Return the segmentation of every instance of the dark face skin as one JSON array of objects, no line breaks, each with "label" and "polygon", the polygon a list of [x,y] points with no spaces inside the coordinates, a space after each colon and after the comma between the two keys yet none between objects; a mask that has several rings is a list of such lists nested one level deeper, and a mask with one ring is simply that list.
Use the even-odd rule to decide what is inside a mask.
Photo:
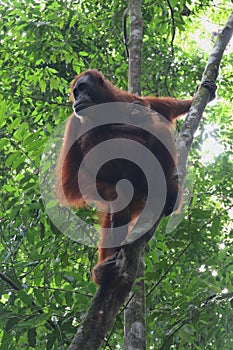
[{"label": "dark face skin", "polygon": [[73,108],[75,113],[77,113],[81,110],[91,106],[94,105],[98,104],[102,102],[101,99],[102,91],[104,87],[104,82],[102,78],[100,76],[96,82],[94,78],[91,75],[87,74],[80,77],[76,82],[73,89],[73,95],[74,99]]}]

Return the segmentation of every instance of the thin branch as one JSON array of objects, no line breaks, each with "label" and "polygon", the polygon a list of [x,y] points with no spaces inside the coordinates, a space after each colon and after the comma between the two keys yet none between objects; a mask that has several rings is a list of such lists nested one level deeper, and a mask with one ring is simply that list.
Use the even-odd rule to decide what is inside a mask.
[{"label": "thin branch", "polygon": [[[192,316],[187,317],[182,320],[181,320],[174,326],[171,328],[175,328],[171,333],[170,331],[168,336],[167,336],[165,341],[159,349],[159,350],[163,350],[167,349],[167,344],[169,344],[171,340],[174,336],[180,329],[191,321],[199,317],[201,313],[203,313],[210,305],[211,304],[224,301],[231,301],[233,298],[233,293],[225,293],[227,294],[222,294],[214,295],[209,297],[204,301],[200,303],[199,309],[194,311],[191,315]],[[186,311],[190,314],[190,310]]]},{"label": "thin branch", "polygon": [[128,42],[127,31],[127,16],[128,18],[129,11],[128,7],[127,7],[124,12],[123,14],[122,23],[123,37],[123,41],[125,49],[126,57],[129,58]]},{"label": "thin branch", "polygon": [[168,74],[170,70],[172,62],[173,62],[174,58],[174,42],[175,38],[176,30],[175,22],[174,13],[173,9],[169,0],[167,0],[168,5],[171,15],[171,33],[172,35],[170,44],[171,50],[171,52],[169,57],[168,66],[165,75],[165,79],[164,84],[168,95],[170,95],[170,93],[167,84]]},{"label": "thin branch", "polygon": [[0,278],[4,281],[15,290],[20,290],[21,288],[16,285],[10,278],[1,272],[0,273]]},{"label": "thin branch", "polygon": [[[154,289],[158,287],[158,286],[168,274],[179,260],[186,252],[191,245],[193,243],[190,241],[180,253],[175,259],[173,263],[169,267],[160,278],[147,294],[147,297],[150,296]],[[229,212],[230,209],[233,208],[233,204],[228,207],[215,216],[213,217],[204,224],[203,225],[199,230],[199,232],[203,231],[204,229],[218,217],[221,217],[225,212]]]},{"label": "thin branch", "polygon": [[183,256],[190,246],[191,246],[192,242],[190,241],[180,253],[175,259],[173,262],[160,278],[147,294],[147,297],[151,295],[151,294],[154,290],[162,281],[168,274],[173,268],[179,259]]},{"label": "thin branch", "polygon": [[[1,272],[0,273],[0,278],[4,281],[11,287],[16,291],[22,290],[23,288],[17,285],[5,274]],[[39,308],[33,300],[31,300],[31,302],[32,306],[36,308],[39,314],[45,314],[43,310]],[[46,320],[47,323],[52,329],[57,330],[57,328],[55,324],[50,320]]]}]

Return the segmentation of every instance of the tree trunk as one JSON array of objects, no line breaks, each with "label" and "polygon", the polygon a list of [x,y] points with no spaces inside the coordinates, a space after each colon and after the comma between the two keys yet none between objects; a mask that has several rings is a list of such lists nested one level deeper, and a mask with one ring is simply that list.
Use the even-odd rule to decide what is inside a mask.
[{"label": "tree trunk", "polygon": [[[145,312],[145,299],[144,276],[144,256],[142,251],[139,263],[137,277],[141,277],[140,281],[137,285],[136,292],[130,292],[124,315],[124,350],[130,350],[136,349],[145,350],[146,348]],[[128,91],[140,95],[141,93],[141,74],[142,52],[142,40],[143,30],[141,8],[141,0],[129,0],[128,10],[130,26],[130,33],[128,46],[129,58],[128,85]]]},{"label": "tree trunk", "polygon": [[140,95],[141,93],[141,74],[142,52],[142,33],[143,29],[142,25],[141,2],[141,0],[129,0],[129,4],[128,9],[130,25],[130,33],[128,45],[129,55],[129,59],[128,82],[128,91]]},{"label": "tree trunk", "polygon": [[145,315],[145,297],[144,274],[144,256],[143,251],[140,258],[137,276],[143,278],[136,284],[137,288],[135,293],[131,291],[129,297],[124,313],[125,322],[124,323],[124,350],[132,349],[136,349],[145,350],[146,348],[146,338]]}]

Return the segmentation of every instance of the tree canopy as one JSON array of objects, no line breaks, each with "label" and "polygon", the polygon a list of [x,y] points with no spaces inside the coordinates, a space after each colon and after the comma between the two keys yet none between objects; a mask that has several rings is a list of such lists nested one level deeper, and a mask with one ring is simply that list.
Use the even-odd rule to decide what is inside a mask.
[{"label": "tree canopy", "polygon": [[[91,270],[96,260],[95,248],[78,244],[59,231],[48,217],[44,208],[39,185],[39,178],[41,158],[47,141],[55,128],[73,112],[69,100],[69,86],[75,75],[89,68],[97,68],[119,88],[127,89],[127,76],[128,64],[122,37],[122,17],[127,5],[124,1],[50,1],[6,0],[1,3],[0,18],[0,88],[0,186],[1,190],[0,223],[1,236],[0,247],[0,350],[21,349],[66,349],[82,319],[96,290],[91,278]],[[187,196],[190,200],[186,204],[183,219],[175,230],[169,231],[168,219],[164,219],[145,252],[145,280],[147,299],[146,311],[148,349],[205,349],[216,350],[233,348],[232,312],[233,302],[233,250],[232,246],[233,232],[232,218],[233,214],[232,192],[233,154],[232,145],[233,133],[232,112],[233,78],[232,72],[233,56],[231,41],[222,60],[218,83],[217,99],[209,105],[195,138],[192,150],[189,156]],[[143,27],[142,94],[169,95],[179,98],[191,98],[199,82],[216,36],[227,20],[232,10],[232,1],[161,1],[144,0],[142,8]],[[123,313],[120,311],[102,348],[107,350],[123,348]],[[91,221],[96,213],[88,213]],[[178,132],[183,121],[177,123]],[[79,215],[87,216],[84,209]]]}]

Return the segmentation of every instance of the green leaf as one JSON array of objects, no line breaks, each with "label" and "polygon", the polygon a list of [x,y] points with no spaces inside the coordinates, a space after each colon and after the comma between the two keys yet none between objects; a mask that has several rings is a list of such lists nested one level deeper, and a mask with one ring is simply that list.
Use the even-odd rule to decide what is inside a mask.
[{"label": "green leaf", "polygon": [[7,138],[4,138],[0,139],[0,148],[4,148],[3,147],[9,144],[9,139]]},{"label": "green leaf", "polygon": [[56,340],[57,336],[55,332],[48,335],[48,340],[46,346],[46,350],[50,350],[53,349],[53,346]]},{"label": "green leaf", "polygon": [[156,244],[157,248],[164,251],[168,251],[168,248],[164,242],[158,241]]},{"label": "green leaf", "polygon": [[77,23],[79,15],[78,17],[78,15],[74,15],[71,19],[69,26],[69,28],[71,28]]},{"label": "green leaf", "polygon": [[31,307],[32,306],[32,302],[31,297],[26,294],[23,290],[19,290],[18,292],[17,290],[17,294],[18,296],[26,305]]},{"label": "green leaf", "polygon": [[211,229],[211,232],[214,234],[219,234],[221,219],[220,217],[216,217],[213,221]]},{"label": "green leaf", "polygon": [[29,345],[34,348],[36,345],[36,329],[34,328],[32,328],[28,330],[27,335]]},{"label": "green leaf", "polygon": [[6,119],[7,121],[6,116],[7,106],[7,102],[3,100],[1,100],[0,103],[0,127],[3,127],[6,123]]},{"label": "green leaf", "polygon": [[30,144],[34,141],[37,140],[40,134],[39,132],[32,132],[34,133],[29,133],[29,135],[25,137],[25,139],[23,141],[23,145],[24,147]]},{"label": "green leaf", "polygon": [[5,328],[5,329],[8,333],[19,321],[19,318],[15,316],[15,317],[10,318],[7,322]]},{"label": "green leaf", "polygon": [[13,166],[15,170],[16,167],[15,164],[18,164],[24,161],[24,157],[22,160],[21,156],[22,157],[20,152],[18,151],[13,152],[15,153],[10,154],[7,158],[5,163],[7,167]]},{"label": "green leaf", "polygon": [[50,88],[51,92],[53,90],[58,90],[59,88],[59,80],[57,78],[51,77],[50,80]]},{"label": "green leaf", "polygon": [[47,321],[47,320],[51,318],[51,315],[49,314],[41,314],[41,315],[34,317],[30,317],[32,318],[25,320],[27,321],[22,320],[18,325],[20,329],[24,328],[25,329],[34,327],[38,327],[44,325]]},{"label": "green leaf", "polygon": [[79,55],[82,56],[88,56],[88,53],[84,51],[79,51]]},{"label": "green leaf", "polygon": [[43,138],[39,138],[41,139],[38,139],[33,142],[29,143],[27,147],[27,151],[31,151],[40,149],[43,145],[44,147],[45,141],[45,139]]},{"label": "green leaf", "polygon": [[34,294],[37,300],[41,306],[44,306],[45,304],[44,296],[43,295],[40,290],[40,289],[35,288],[33,291]]},{"label": "green leaf", "polygon": [[23,139],[25,135],[27,135],[29,127],[28,123],[26,122],[21,123],[18,127],[18,129],[14,132],[13,136],[15,140],[21,140]]},{"label": "green leaf", "polygon": [[46,81],[42,80],[39,80],[39,84],[40,86],[41,92],[45,92],[46,88],[46,84],[47,86]]}]

